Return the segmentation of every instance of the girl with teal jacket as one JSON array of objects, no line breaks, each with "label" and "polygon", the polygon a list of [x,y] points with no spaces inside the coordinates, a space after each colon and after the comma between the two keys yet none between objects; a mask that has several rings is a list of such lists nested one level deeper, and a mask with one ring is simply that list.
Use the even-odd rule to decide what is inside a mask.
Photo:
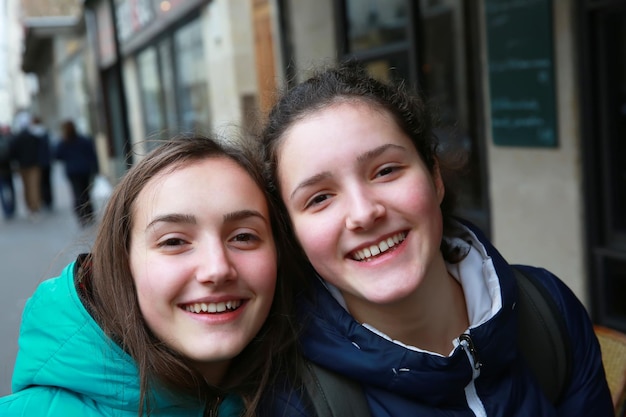
[{"label": "girl with teal jacket", "polygon": [[55,278],[42,282],[23,310],[18,353],[12,381],[13,394],[0,399],[1,417],[36,416],[129,416],[187,416],[252,417],[261,398],[270,392],[278,377],[283,381],[296,357],[287,279],[282,279],[290,259],[280,241],[280,224],[264,190],[262,176],[251,150],[240,144],[236,147],[207,138],[175,138],[161,145],[129,170],[114,191],[106,207],[91,254],[82,255]]}]

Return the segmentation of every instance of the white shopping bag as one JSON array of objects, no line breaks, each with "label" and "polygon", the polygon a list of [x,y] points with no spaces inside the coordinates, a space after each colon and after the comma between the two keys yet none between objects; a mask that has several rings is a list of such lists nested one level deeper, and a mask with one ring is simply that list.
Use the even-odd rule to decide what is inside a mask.
[{"label": "white shopping bag", "polygon": [[91,193],[92,198],[97,207],[102,207],[106,202],[111,194],[113,188],[109,180],[104,176],[99,174],[95,176],[94,181],[92,188]]}]

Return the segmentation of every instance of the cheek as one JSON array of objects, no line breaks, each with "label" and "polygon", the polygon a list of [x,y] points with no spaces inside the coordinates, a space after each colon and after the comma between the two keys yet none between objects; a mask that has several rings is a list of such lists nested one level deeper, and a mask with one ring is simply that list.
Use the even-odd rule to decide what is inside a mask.
[{"label": "cheek", "polygon": [[336,223],[324,218],[321,216],[317,216],[309,221],[298,221],[294,222],[294,228],[297,239],[310,262],[317,268],[318,261],[325,259],[332,255],[336,252],[338,243],[338,227]]},{"label": "cheek", "polygon": [[[404,207],[405,210],[416,213],[432,214],[435,211],[440,212],[440,199],[434,186],[428,178],[416,177],[404,187],[394,190],[394,195],[388,196],[388,200],[397,207]],[[407,189],[416,190],[413,192],[406,192]]]},{"label": "cheek", "polygon": [[253,289],[256,294],[272,299],[275,291],[277,275],[277,261],[275,253],[268,251],[268,252],[251,257],[249,253],[242,253],[241,256],[233,260],[236,264],[236,268],[240,278],[244,281],[246,285]]},{"label": "cheek", "polygon": [[416,193],[406,193],[405,195],[399,196],[397,201],[401,201],[404,207],[409,210],[406,214],[414,223],[419,229],[428,234],[438,248],[442,237],[443,229],[443,217],[437,196],[434,190],[428,189],[428,192]]},{"label": "cheek", "polygon": [[174,287],[176,286],[177,278],[182,275],[182,264],[177,268],[171,268],[168,264],[160,263],[156,261],[141,260],[140,262],[131,263],[131,270],[141,310],[154,310],[158,305],[167,304],[173,293],[175,292]]},{"label": "cheek", "polygon": [[153,286],[153,282],[146,279],[144,275],[135,275],[135,285],[139,306],[142,313],[147,320],[151,316],[151,312],[156,305],[160,304],[159,302],[162,296],[159,290]]},{"label": "cheek", "polygon": [[257,282],[258,291],[264,295],[271,301],[274,295],[276,286],[277,274],[277,268],[276,263],[277,262],[273,261],[262,264],[255,268],[255,272],[259,278]]},{"label": "cheek", "polygon": [[431,193],[405,193],[397,196],[395,201],[405,207],[411,212],[418,214],[430,215],[434,210],[438,210],[439,206]]}]

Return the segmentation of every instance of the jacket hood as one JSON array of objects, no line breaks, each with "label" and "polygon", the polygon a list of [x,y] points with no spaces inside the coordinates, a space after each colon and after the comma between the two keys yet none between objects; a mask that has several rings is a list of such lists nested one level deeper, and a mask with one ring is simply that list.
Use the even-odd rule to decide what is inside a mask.
[{"label": "jacket hood", "polygon": [[[404,345],[357,322],[331,294],[321,281],[316,280],[313,301],[305,300],[299,305],[304,322],[304,332],[301,339],[305,356],[322,366],[384,391],[392,392],[425,404],[463,404],[465,400],[461,394],[473,377],[474,370],[465,350],[455,341],[455,347],[449,355],[445,356]],[[482,262],[483,277],[463,275],[464,268],[459,265],[460,277],[451,271],[456,278],[462,281],[471,322],[468,332],[478,352],[477,360],[481,363],[480,375],[488,375],[498,371],[514,360],[515,351],[516,317],[513,313],[513,305],[517,296],[513,273],[498,252],[480,235],[468,230],[474,261]],[[492,298],[486,309],[480,312],[477,305],[486,303],[476,300],[480,293]]]},{"label": "jacket hood", "polygon": [[[136,415],[140,393],[138,373],[134,360],[105,334],[82,304],[75,288],[73,274],[75,262],[66,267],[59,277],[42,282],[24,308],[19,340],[19,349],[13,374],[12,387],[14,394],[31,386],[57,387],[67,390],[96,403],[99,407],[127,411]],[[177,407],[169,396],[153,395],[153,407]],[[189,400],[179,399],[180,406],[189,410]]]}]

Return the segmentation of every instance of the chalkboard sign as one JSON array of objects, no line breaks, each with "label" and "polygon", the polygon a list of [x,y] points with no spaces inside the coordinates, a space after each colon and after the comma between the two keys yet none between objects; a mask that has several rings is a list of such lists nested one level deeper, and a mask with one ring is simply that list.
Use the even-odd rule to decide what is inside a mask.
[{"label": "chalkboard sign", "polygon": [[492,131],[494,143],[498,145],[521,146],[556,146],[557,142],[553,55],[552,16],[552,0],[485,0]]}]

